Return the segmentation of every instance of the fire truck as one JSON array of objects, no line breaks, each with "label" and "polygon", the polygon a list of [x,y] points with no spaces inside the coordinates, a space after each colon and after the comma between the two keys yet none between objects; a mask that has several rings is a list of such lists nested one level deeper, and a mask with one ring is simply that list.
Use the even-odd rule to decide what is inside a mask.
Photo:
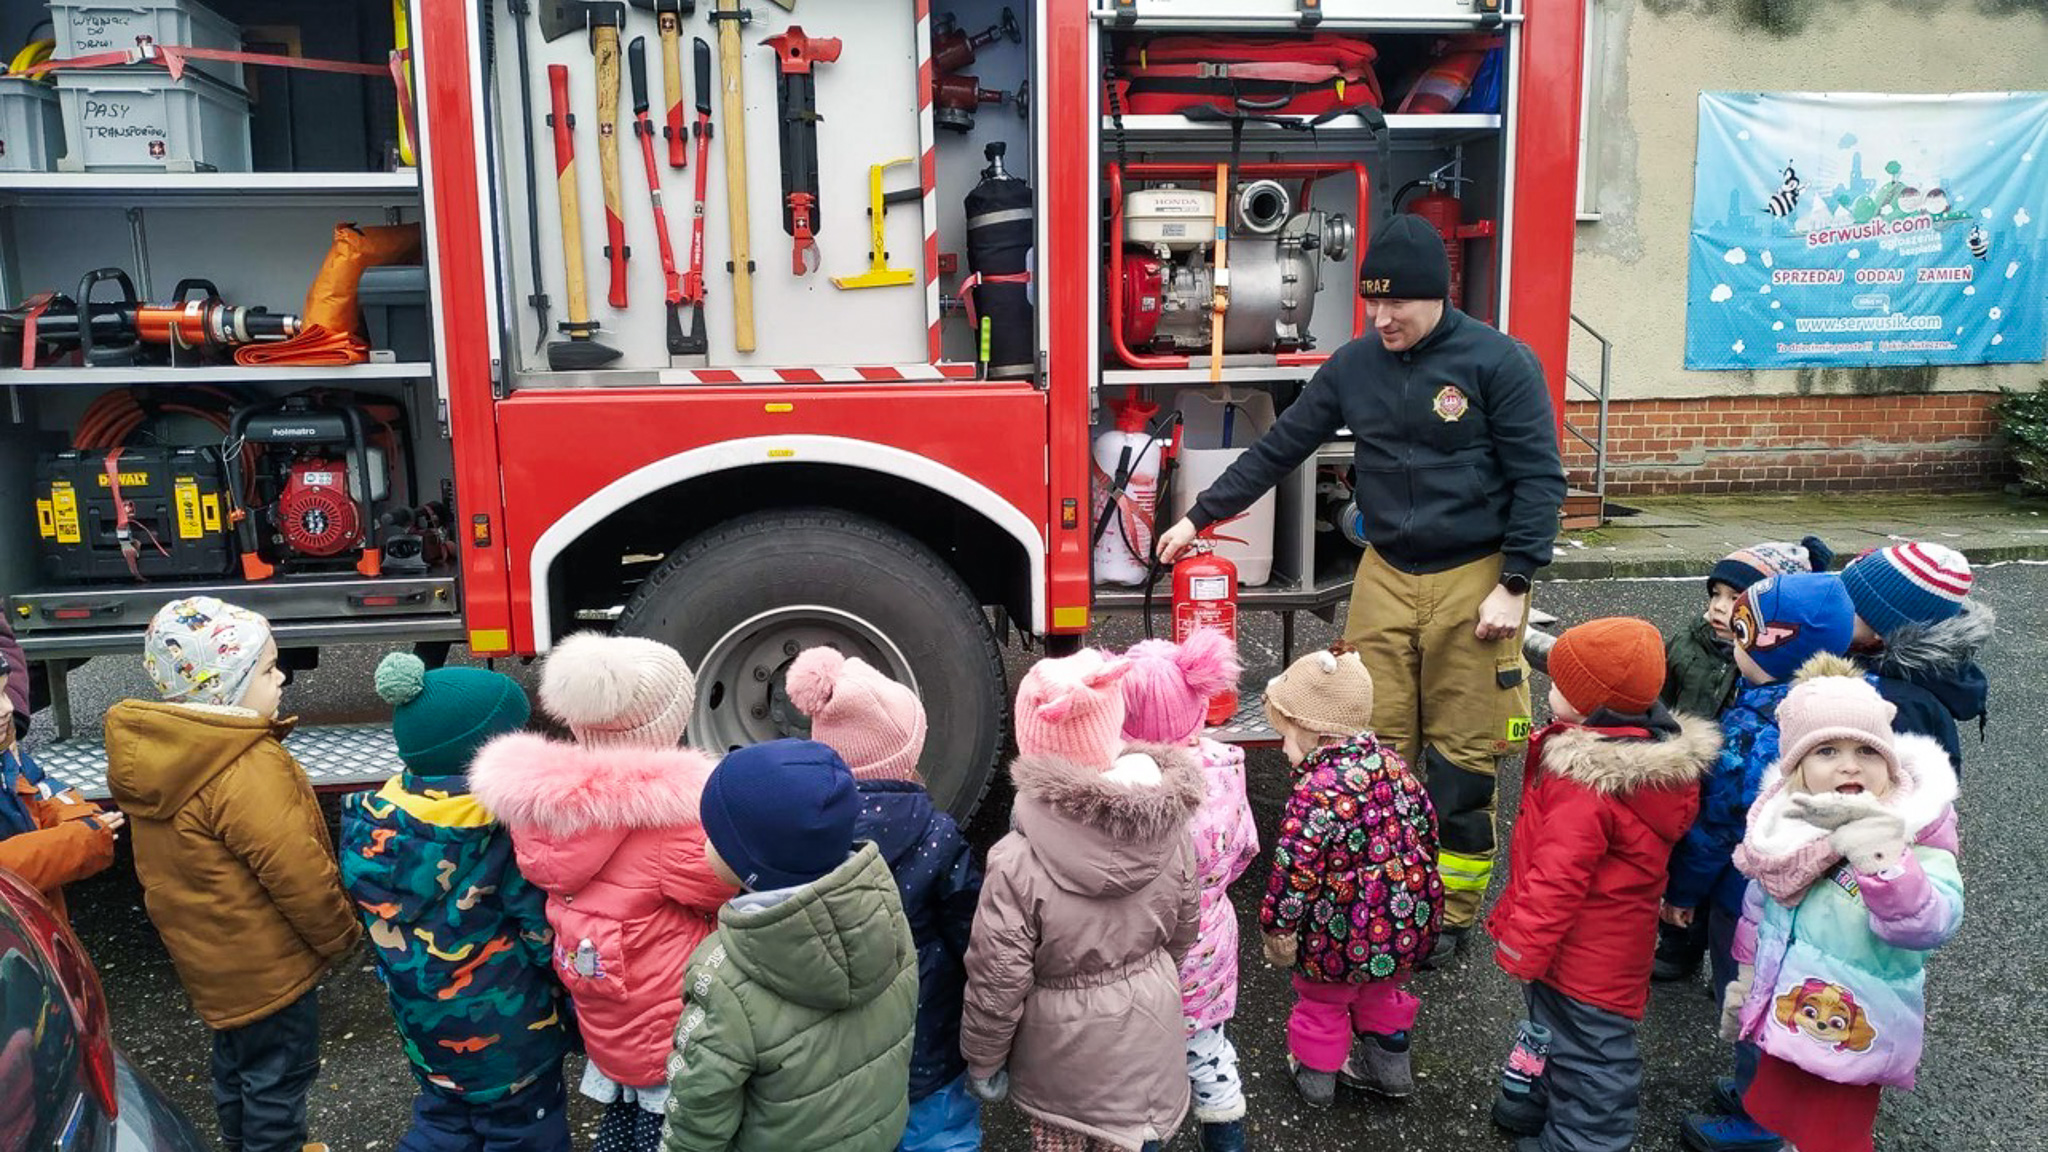
[{"label": "fire truck", "polygon": [[[46,667],[69,736],[65,673],[87,658],[136,652],[149,616],[171,597],[202,591],[263,611],[301,664],[327,644],[464,646],[473,657],[533,657],[579,628],[650,636],[678,647],[698,673],[692,742],[718,749],[805,731],[781,678],[802,647],[830,643],[917,688],[932,719],[923,766],[939,801],[964,816],[983,795],[1007,738],[1006,642],[1072,647],[1107,613],[1140,610],[1146,583],[1103,581],[1102,541],[1142,557],[1149,514],[1119,515],[1134,486],[1090,449],[1120,427],[1195,455],[1199,420],[1211,454],[1241,449],[1337,346],[1366,332],[1355,261],[1386,212],[1419,211],[1446,237],[1462,307],[1530,344],[1562,399],[1570,300],[1583,12],[1557,0],[504,0],[297,5],[240,0],[0,0],[0,45],[52,41],[0,85],[30,108],[0,123],[44,128],[40,162],[14,137],[0,159],[0,594],[25,652]],[[1349,444],[1340,437],[1283,483],[1243,547],[1245,610],[1334,612],[1360,554],[1343,526]],[[387,732],[339,726],[293,737],[317,784],[347,783],[391,770]],[[54,772],[95,789],[98,746],[75,736],[43,751]]]}]

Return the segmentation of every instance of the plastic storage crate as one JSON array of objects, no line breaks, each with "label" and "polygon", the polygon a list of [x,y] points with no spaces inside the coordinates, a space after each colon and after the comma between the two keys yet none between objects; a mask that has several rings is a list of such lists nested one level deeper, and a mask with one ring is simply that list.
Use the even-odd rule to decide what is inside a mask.
[{"label": "plastic storage crate", "polygon": [[58,93],[67,150],[58,167],[65,171],[249,171],[251,166],[250,107],[247,93],[193,72],[174,82],[162,70],[136,71],[97,69],[59,74]]},{"label": "plastic storage crate", "polygon": [[[241,27],[209,9],[186,0],[49,0],[48,7],[55,25],[57,45],[55,55],[61,58],[132,49],[140,37],[148,37],[156,43],[207,49],[240,50]],[[243,86],[243,67],[240,63],[205,61],[194,64],[209,74],[237,87]]]},{"label": "plastic storage crate", "polygon": [[53,171],[62,139],[60,113],[57,97],[49,85],[18,77],[0,77],[0,171]]}]

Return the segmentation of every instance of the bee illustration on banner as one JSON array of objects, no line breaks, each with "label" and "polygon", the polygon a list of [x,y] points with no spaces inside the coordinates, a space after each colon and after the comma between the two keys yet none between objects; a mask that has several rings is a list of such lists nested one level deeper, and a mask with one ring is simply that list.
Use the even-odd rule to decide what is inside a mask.
[{"label": "bee illustration on banner", "polygon": [[1767,200],[1765,211],[1774,218],[1790,217],[1798,205],[1804,185],[1789,160],[1783,171],[1780,189]]},{"label": "bee illustration on banner", "polygon": [[1974,258],[1981,261],[1987,259],[1990,248],[1990,237],[1980,225],[1973,225],[1966,239],[1967,247]]}]

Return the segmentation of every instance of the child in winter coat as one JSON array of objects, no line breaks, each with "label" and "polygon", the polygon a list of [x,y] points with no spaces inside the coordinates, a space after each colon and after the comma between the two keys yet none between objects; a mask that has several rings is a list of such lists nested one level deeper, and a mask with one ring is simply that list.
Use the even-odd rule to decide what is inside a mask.
[{"label": "child in winter coat", "polygon": [[[1735,605],[1750,586],[1773,575],[1828,571],[1834,553],[1818,537],[1808,536],[1799,543],[1764,542],[1740,549],[1715,564],[1707,578],[1706,610],[1685,629],[1671,634],[1666,641],[1666,680],[1660,699],[1671,711],[1715,720],[1733,700],[1740,677],[1734,663],[1731,623]],[[1693,979],[1709,946],[1706,917],[1695,917],[1689,925],[1661,922],[1652,980],[1672,981]]]},{"label": "child in winter coat", "polygon": [[1895,709],[1849,662],[1820,657],[1807,666],[1779,710],[1784,753],[1775,779],[1754,809],[1736,862],[1752,879],[1737,949],[1742,971],[1725,998],[1724,1029],[1762,1046],[1761,1065],[1743,1101],[1751,1116],[1803,1152],[1869,1152],[1882,1086],[1912,1087],[1925,1024],[1924,974],[1925,956],[1955,934],[1963,914],[1963,885],[1957,866],[1956,778],[1939,744],[1922,735],[1894,735]]},{"label": "child in winter coat", "polygon": [[1247,1109],[1235,1050],[1223,1028],[1234,1015],[1238,990],[1239,929],[1227,888],[1242,875],[1258,852],[1257,830],[1246,793],[1243,750],[1199,736],[1211,698],[1235,686],[1242,671],[1233,642],[1217,629],[1198,628],[1181,644],[1156,639],[1140,642],[1126,653],[1132,668],[1122,681],[1126,715],[1121,732],[1127,740],[1193,750],[1205,777],[1205,795],[1191,825],[1201,897],[1199,930],[1195,943],[1180,965],[1182,1006],[1188,1032],[1187,1059],[1195,1117],[1200,1126],[1204,1152],[1237,1152],[1244,1148],[1243,1118]]},{"label": "child in winter coat", "polygon": [[377,791],[349,793],[342,805],[341,876],[362,917],[419,1091],[399,1152],[478,1152],[513,1147],[529,1152],[568,1152],[569,1136],[561,1061],[569,1045],[569,1004],[553,974],[544,893],[525,881],[514,862],[511,837],[468,791],[466,772],[483,743],[525,726],[531,708],[515,680],[480,668],[428,669],[411,653],[392,653],[376,668],[375,689],[393,708],[393,734],[404,769]]},{"label": "child in winter coat", "polygon": [[354,946],[363,932],[340,881],[325,820],[303,769],[281,743],[295,721],[277,717],[284,680],[268,623],[260,614],[201,595],[171,602],[156,613],[144,635],[144,666],[165,702],[124,700],[106,717],[109,789],[128,819],[146,909],[200,1018],[213,1030],[211,1072],[223,1143],[239,1152],[299,1152],[305,1146],[307,1095],[320,1068],[316,985],[331,963]]},{"label": "child in winter coat", "polygon": [[968,957],[961,1042],[977,1094],[990,1103],[1009,1096],[1031,1118],[1034,1152],[1149,1152],[1165,1144],[1186,1117],[1190,1099],[1178,967],[1198,936],[1200,896],[1188,823],[1205,795],[1203,775],[1193,756],[1145,746],[1120,755],[1125,707],[1120,681],[1130,666],[1089,648],[1067,658],[1041,660],[1020,681],[1015,710],[1019,756],[1010,769],[1017,790],[1012,831],[992,848]]},{"label": "child in winter coat", "polygon": [[732,893],[707,865],[698,803],[712,758],[679,745],[694,702],[694,681],[688,666],[671,647],[641,638],[582,633],[559,642],[544,664],[539,692],[543,709],[569,727],[574,744],[523,733],[503,736],[483,748],[470,771],[470,793],[511,832],[519,871],[546,893],[556,972],[573,1001],[589,1060],[579,1090],[607,1104],[595,1141],[596,1152],[647,1152],[658,1145],[668,1082],[665,1063],[681,1008],[682,976],[692,950],[711,933],[717,910]]},{"label": "child in winter coat", "polygon": [[1420,1002],[1402,986],[1431,951],[1442,928],[1444,890],[1435,862],[1438,845],[1436,815],[1427,793],[1393,749],[1382,745],[1368,728],[1373,708],[1373,682],[1357,653],[1342,642],[1298,660],[1265,688],[1265,710],[1294,769],[1294,787],[1283,816],[1260,918],[1266,958],[1274,966],[1292,968],[1296,1001],[1288,1022],[1289,1059],[1297,1089],[1309,1106],[1332,1107],[1337,1081],[1391,1098],[1414,1093],[1409,1040]]},{"label": "child in winter coat", "polygon": [[[1845,654],[1853,634],[1853,608],[1840,576],[1829,574],[1796,574],[1769,578],[1752,586],[1738,603],[1732,617],[1736,662],[1745,682],[1720,718],[1724,743],[1714,768],[1703,783],[1698,816],[1672,855],[1661,920],[1684,927],[1700,916],[1707,916],[1714,996],[1720,997],[1737,972],[1732,953],[1746,882],[1733,864],[1734,848],[1741,842],[1749,811],[1778,757],[1777,711],[1799,666],[1817,654]],[[1754,1069],[1754,1047],[1736,1045],[1734,1076],[1716,1084],[1716,1107],[1730,1109],[1729,1117],[1692,1116],[1685,1119],[1685,1140],[1704,1152],[1745,1152],[1772,1147],[1772,1137],[1739,1114],[1739,1100]]]},{"label": "child in winter coat", "polygon": [[786,682],[790,698],[812,721],[812,738],[836,751],[850,769],[861,796],[854,838],[874,842],[894,877],[918,951],[917,1036],[910,1063],[909,1118],[899,1152],[971,1152],[981,1146],[980,1105],[968,1089],[965,1058],[960,1053],[959,1024],[965,980],[964,962],[982,877],[952,816],[936,808],[917,771],[928,724],[917,694],[858,659],[824,646],[803,651],[790,666]]},{"label": "child in winter coat", "polygon": [[1646,621],[1613,617],[1579,625],[1563,633],[1550,654],[1552,724],[1532,737],[1512,839],[1508,883],[1488,923],[1500,967],[1524,983],[1529,1020],[1552,1036],[1547,1066],[1526,1098],[1497,1097],[1492,1112],[1497,1124],[1521,1135],[1516,1152],[1624,1152],[1634,1142],[1642,1069],[1635,1033],[1648,999],[1652,950],[1666,862],[1699,808],[1699,780],[1714,761],[1722,741],[1711,720],[1670,714],[1658,699],[1666,673],[1661,635]]},{"label": "child in winter coat", "polygon": [[1869,552],[1846,567],[1841,576],[1856,610],[1856,642],[1850,654],[1865,671],[1878,675],[1878,691],[1897,708],[1896,732],[1929,735],[1942,745],[1959,777],[1964,763],[1958,725],[1975,719],[1982,726],[1987,713],[1989,684],[1975,657],[1994,632],[1996,616],[1992,608],[1969,599],[1974,577],[1966,557],[1937,543],[1908,543]]},{"label": "child in winter coat", "polygon": [[875,843],[853,841],[861,799],[848,768],[831,749],[815,741],[779,740],[734,751],[712,773],[701,798],[709,864],[724,882],[743,890],[718,912],[718,928],[692,958],[685,989],[687,1009],[674,1040],[665,1152],[890,1152],[904,1133],[918,993],[918,953],[895,883]]},{"label": "child in winter coat", "polygon": [[[12,872],[42,894],[60,920],[68,920],[63,897],[63,885],[100,873],[113,861],[115,837],[126,820],[119,811],[104,813],[84,801],[74,789],[55,787],[19,744],[13,692],[0,693],[0,868]],[[0,680],[8,677],[10,660],[0,652]]]}]

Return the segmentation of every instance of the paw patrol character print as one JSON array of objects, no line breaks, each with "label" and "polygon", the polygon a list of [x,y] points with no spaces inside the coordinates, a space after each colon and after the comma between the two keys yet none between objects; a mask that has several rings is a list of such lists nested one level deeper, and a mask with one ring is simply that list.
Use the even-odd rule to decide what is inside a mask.
[{"label": "paw patrol character print", "polygon": [[1863,1052],[1872,1048],[1878,1033],[1849,989],[1814,978],[1809,978],[1776,998],[1774,1017],[1780,1025],[1836,1052]]},{"label": "paw patrol character print", "polygon": [[1438,390],[1433,401],[1432,410],[1437,417],[1447,423],[1453,423],[1463,418],[1469,410],[1469,399],[1457,386],[1447,384]]},{"label": "paw patrol character print", "polygon": [[1768,651],[1788,642],[1799,634],[1800,626],[1796,623],[1765,624],[1757,618],[1756,612],[1749,598],[1745,597],[1737,601],[1730,620],[1730,628],[1738,646],[1746,649]]},{"label": "paw patrol character print", "polygon": [[179,604],[175,611],[174,619],[182,626],[195,631],[212,622],[212,618],[199,609],[192,601],[184,601]]}]

